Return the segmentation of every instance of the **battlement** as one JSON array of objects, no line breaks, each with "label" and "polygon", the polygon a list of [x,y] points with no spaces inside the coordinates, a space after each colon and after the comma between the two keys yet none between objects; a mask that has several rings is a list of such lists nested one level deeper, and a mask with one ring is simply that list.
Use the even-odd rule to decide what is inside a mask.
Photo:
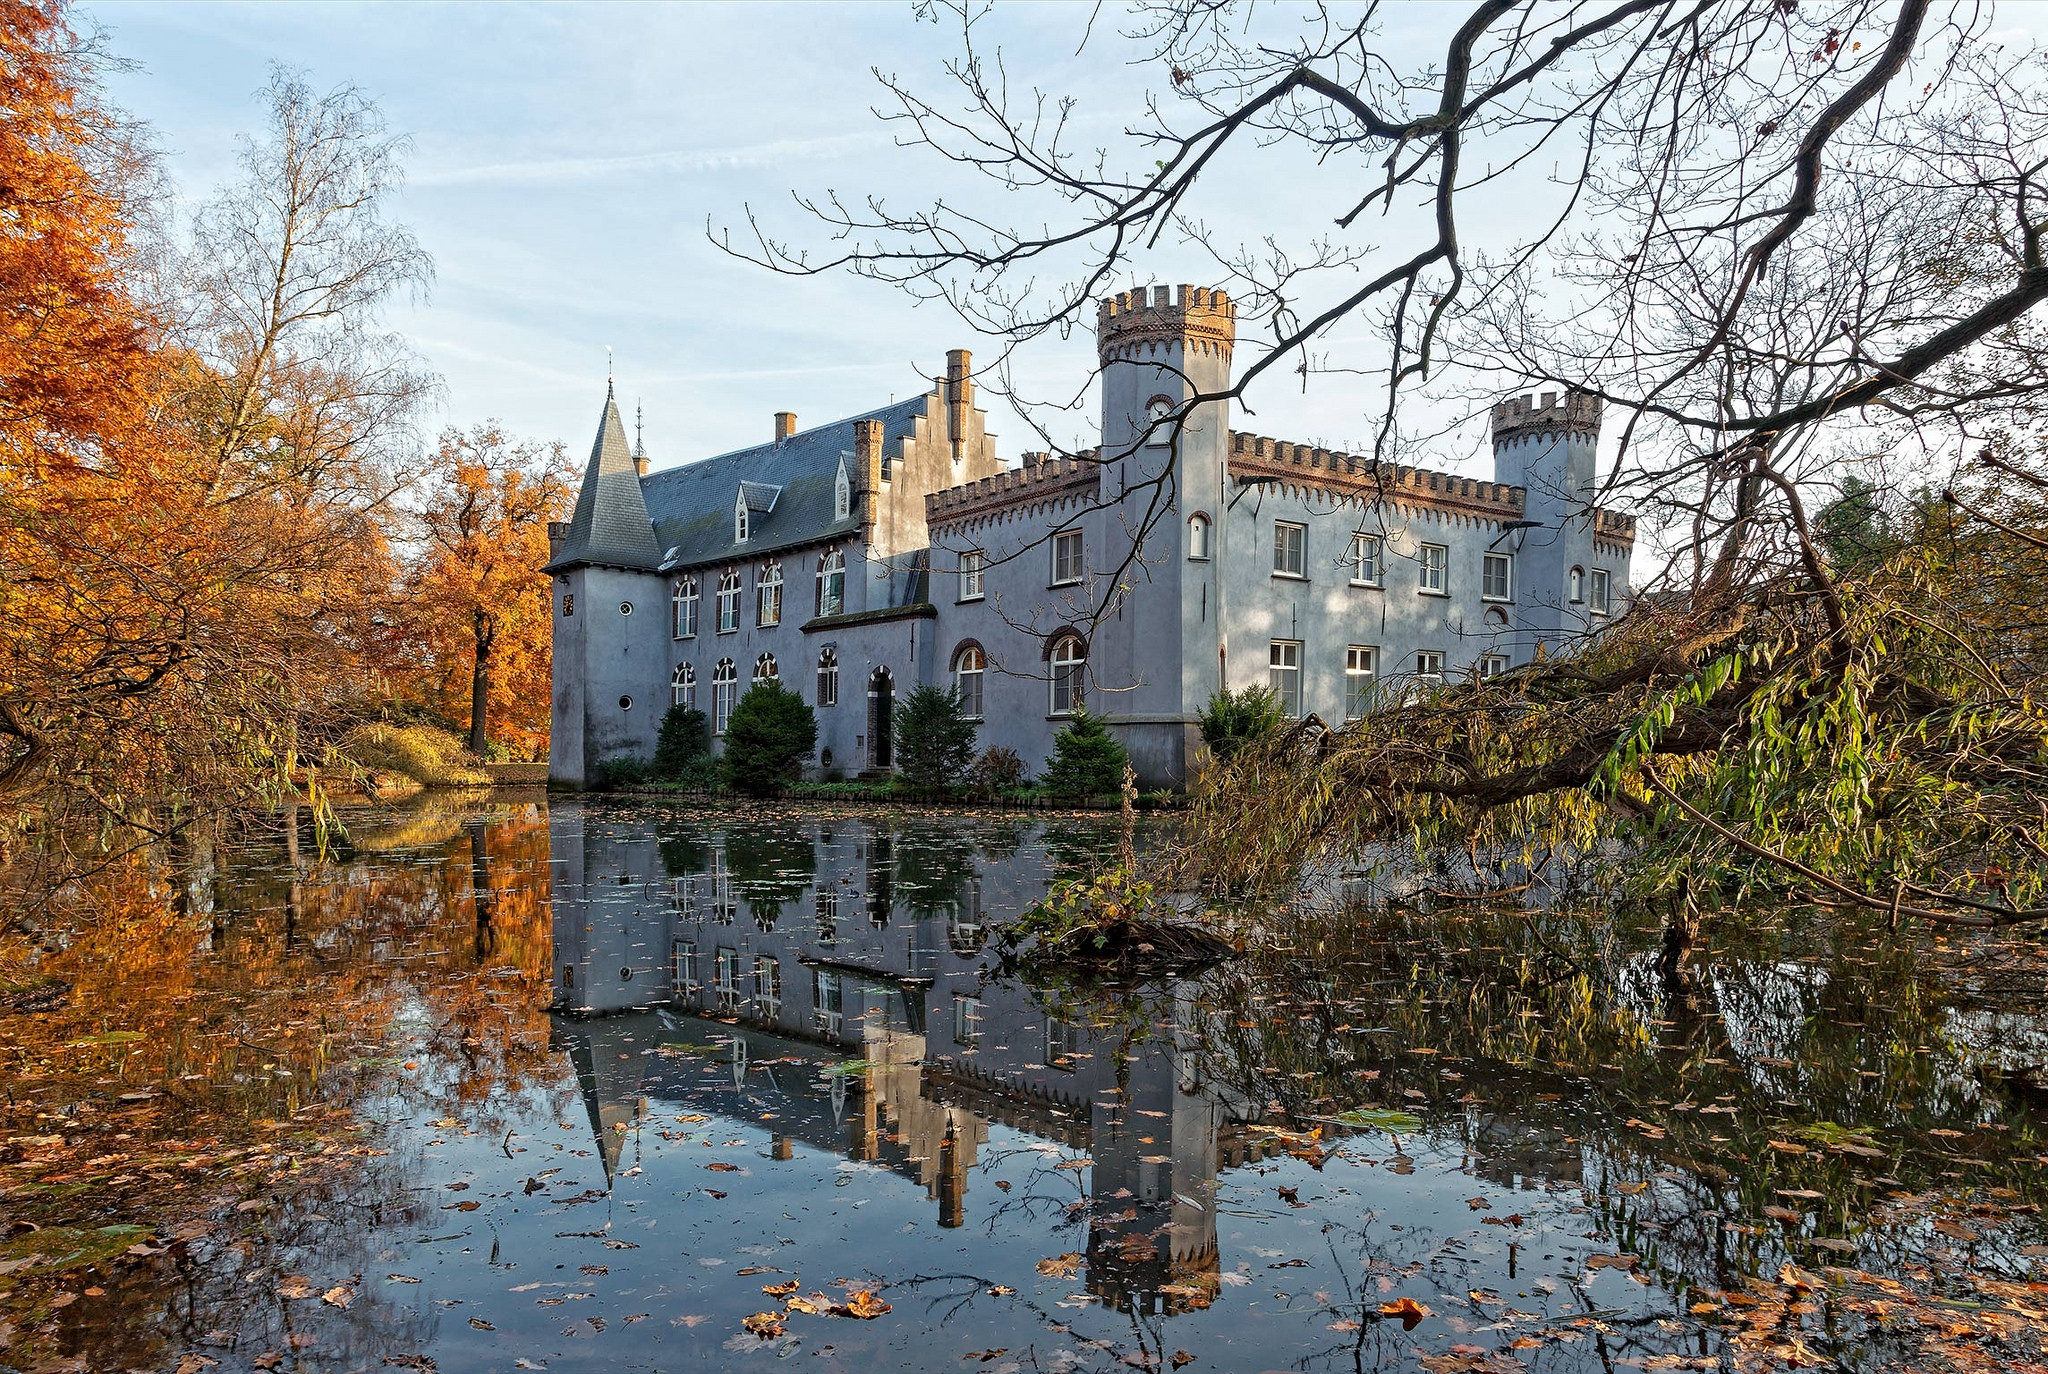
[{"label": "battlement", "polygon": [[1174,288],[1163,286],[1136,288],[1101,300],[1098,307],[1098,350],[1102,360],[1132,356],[1152,345],[1175,343],[1228,355],[1235,341],[1235,306],[1224,290],[1185,285]]},{"label": "battlement", "polygon": [[1596,508],[1594,512],[1594,532],[1597,537],[1620,543],[1633,544],[1636,534],[1636,518],[1603,508]]},{"label": "battlement", "polygon": [[1500,520],[1520,519],[1526,496],[1522,488],[1415,467],[1375,462],[1373,458],[1234,431],[1231,436],[1231,466],[1235,475],[1275,477],[1362,499],[1400,499]]},{"label": "battlement", "polygon": [[1091,450],[1063,459],[1035,453],[1024,454],[1024,466],[926,495],[927,524],[954,523],[1021,504],[1079,494],[1094,495],[1100,488],[1101,465],[1097,460],[1098,450]]},{"label": "battlement", "polygon": [[1559,392],[1547,391],[1511,397],[1494,405],[1491,412],[1492,436],[1496,444],[1507,438],[1538,434],[1551,434],[1575,431],[1597,434],[1601,421],[1602,406],[1599,397],[1576,391],[1565,391],[1561,404]]}]

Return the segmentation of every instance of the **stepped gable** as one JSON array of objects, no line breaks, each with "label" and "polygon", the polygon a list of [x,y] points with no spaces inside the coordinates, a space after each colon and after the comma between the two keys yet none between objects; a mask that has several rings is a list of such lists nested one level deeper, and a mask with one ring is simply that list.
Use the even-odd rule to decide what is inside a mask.
[{"label": "stepped gable", "polygon": [[1077,497],[1093,500],[1100,492],[1101,468],[1096,448],[1061,460],[1041,453],[1025,453],[1022,467],[926,495],[927,525],[956,525],[1035,503],[1064,500]]},{"label": "stepped gable", "polygon": [[[835,482],[842,458],[857,485],[855,426],[862,421],[880,421],[884,445],[898,445],[913,432],[927,400],[922,394],[883,408],[783,436],[763,444],[653,473],[642,484],[664,571],[711,563],[756,560],[785,549],[858,531],[861,517],[858,501],[845,519],[835,518]],[[745,492],[751,516],[750,538],[743,544],[734,540],[734,506],[739,493]]]},{"label": "stepped gable", "polygon": [[608,382],[606,403],[576,503],[557,553],[542,570],[551,573],[591,564],[621,568],[654,570],[662,560],[643,496],[638,466],[627,440],[612,388]]},{"label": "stepped gable", "polygon": [[1376,461],[1367,457],[1233,431],[1230,464],[1233,476],[1264,476],[1338,496],[1362,500],[1393,500],[1478,518],[1509,521],[1521,518],[1526,495],[1520,487],[1414,467]]}]

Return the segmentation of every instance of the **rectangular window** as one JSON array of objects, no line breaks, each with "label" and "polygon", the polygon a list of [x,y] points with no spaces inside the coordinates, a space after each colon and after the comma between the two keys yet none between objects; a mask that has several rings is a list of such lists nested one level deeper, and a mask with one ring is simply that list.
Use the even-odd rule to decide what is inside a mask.
[{"label": "rectangular window", "polygon": [[983,587],[984,555],[978,551],[967,551],[960,555],[960,582],[959,601],[969,601],[982,599],[984,595]]},{"label": "rectangular window", "polygon": [[839,973],[816,969],[813,973],[813,1024],[815,1029],[824,1035],[837,1037],[843,1030],[843,988]]},{"label": "rectangular window", "polygon": [[964,1047],[978,1046],[982,1036],[983,1002],[979,998],[957,994],[953,999],[953,1024],[952,1037],[955,1044]]},{"label": "rectangular window", "polygon": [[1347,649],[1345,666],[1346,720],[1354,720],[1364,717],[1371,708],[1373,693],[1377,670],[1377,648],[1368,646],[1351,646]]},{"label": "rectangular window", "polygon": [[730,571],[721,578],[717,594],[718,608],[718,632],[722,634],[738,632],[740,620],[740,587],[739,574]]},{"label": "rectangular window", "polygon": [[1478,662],[1478,675],[1481,680],[1492,679],[1503,675],[1509,670],[1510,660],[1506,654],[1496,653],[1489,653],[1481,656]]},{"label": "rectangular window", "polygon": [[699,974],[696,945],[691,941],[675,940],[673,944],[672,961],[672,981],[674,993],[681,995],[695,994],[700,988]]},{"label": "rectangular window", "polygon": [[573,592],[564,595],[563,608],[563,615],[571,618],[574,614],[574,604],[575,600]]},{"label": "rectangular window", "polygon": [[738,997],[737,971],[738,964],[736,951],[729,947],[718,947],[715,952],[714,964],[715,992],[720,1009],[730,1011],[737,1005]]},{"label": "rectangular window", "polygon": [[1052,581],[1054,585],[1078,583],[1083,579],[1083,536],[1080,530],[1065,530],[1054,534],[1052,545]]},{"label": "rectangular window", "polygon": [[1595,568],[1590,573],[1590,608],[1593,614],[1607,615],[1611,612],[1610,589],[1610,576],[1608,570]]},{"label": "rectangular window", "polygon": [[763,627],[778,626],[781,620],[783,584],[779,563],[769,565],[767,570],[757,576],[757,594],[758,624]]},{"label": "rectangular window", "polygon": [[1304,577],[1306,564],[1306,525],[1276,521],[1274,530],[1273,571],[1277,576]]},{"label": "rectangular window", "polygon": [[1046,1022],[1045,1045],[1045,1063],[1050,1067],[1070,1072],[1077,1068],[1080,1051],[1081,1033],[1079,1027],[1072,1023],[1050,1018]]},{"label": "rectangular window", "polygon": [[1350,577],[1351,585],[1375,587],[1381,585],[1381,542],[1380,537],[1354,533],[1349,551]]},{"label": "rectangular window", "polygon": [[1418,548],[1419,588],[1425,594],[1447,594],[1448,547],[1442,545],[1423,543]]},{"label": "rectangular window", "polygon": [[1298,718],[1302,713],[1301,678],[1301,643],[1297,641],[1272,641],[1270,646],[1269,669],[1270,686],[1286,715]]},{"label": "rectangular window", "polygon": [[755,956],[753,976],[753,997],[755,1014],[770,1019],[779,1016],[781,1001],[780,961],[770,956]]},{"label": "rectangular window", "polygon": [[1427,683],[1438,684],[1442,682],[1444,667],[1444,654],[1440,651],[1420,651],[1416,658],[1416,676]]},{"label": "rectangular window", "polygon": [[1503,553],[1486,553],[1483,559],[1482,598],[1487,601],[1504,602],[1511,599],[1512,586],[1511,557]]},{"label": "rectangular window", "polygon": [[680,583],[672,599],[673,614],[672,637],[679,640],[696,637],[699,596],[696,579],[690,578]]}]

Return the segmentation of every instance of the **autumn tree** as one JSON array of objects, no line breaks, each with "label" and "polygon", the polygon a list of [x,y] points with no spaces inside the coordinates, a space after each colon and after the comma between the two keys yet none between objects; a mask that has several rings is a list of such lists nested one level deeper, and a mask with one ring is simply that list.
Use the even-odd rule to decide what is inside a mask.
[{"label": "autumn tree", "polygon": [[528,754],[545,750],[550,713],[551,594],[549,580],[540,570],[548,559],[548,523],[564,516],[573,494],[563,445],[511,440],[493,423],[443,432],[435,461],[417,496],[417,556],[408,573],[406,604],[399,621],[429,697],[453,716],[459,698],[467,712],[469,748],[481,757],[491,745],[493,722]]}]

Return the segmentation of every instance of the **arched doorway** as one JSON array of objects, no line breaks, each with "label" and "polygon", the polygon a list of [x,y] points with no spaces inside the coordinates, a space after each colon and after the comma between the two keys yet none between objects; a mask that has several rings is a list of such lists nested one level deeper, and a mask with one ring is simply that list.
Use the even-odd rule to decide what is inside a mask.
[{"label": "arched doorway", "polygon": [[893,678],[887,667],[879,667],[871,674],[868,689],[868,725],[869,767],[885,771],[893,768]]}]

